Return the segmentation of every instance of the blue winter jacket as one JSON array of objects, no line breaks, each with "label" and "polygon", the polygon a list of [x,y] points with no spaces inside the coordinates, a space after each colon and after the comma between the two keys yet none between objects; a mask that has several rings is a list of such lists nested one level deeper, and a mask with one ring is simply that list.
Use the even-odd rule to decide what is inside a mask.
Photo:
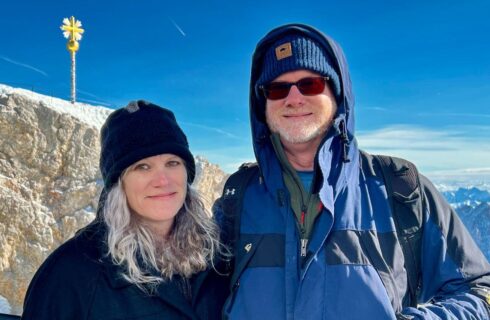
[{"label": "blue winter jacket", "polygon": [[[420,176],[423,191],[424,215],[421,264],[422,278],[418,296],[418,306],[410,303],[403,253],[397,239],[391,211],[382,179],[363,171],[360,161],[360,155],[354,135],[354,102],[347,65],[340,47],[328,37],[308,26],[295,24],[280,27],[272,31],[258,44],[253,57],[250,91],[250,112],[254,151],[260,170],[260,177],[250,182],[244,195],[240,221],[240,232],[232,281],[232,292],[225,305],[223,313],[225,318],[254,320],[313,319],[489,319],[490,266],[455,213],[427,179]],[[324,208],[316,220],[308,246],[305,260],[300,259],[300,245],[296,218],[290,207],[289,194],[283,182],[281,167],[270,140],[270,132],[264,120],[264,100],[256,92],[255,83],[258,77],[265,48],[278,37],[291,32],[303,33],[317,40],[334,58],[335,67],[341,79],[342,96],[334,124],[320,146],[315,160],[320,197]],[[380,259],[388,267],[382,272],[373,267],[373,259]],[[349,142],[340,138],[345,125]],[[216,216],[222,215],[217,204]],[[345,156],[351,161],[342,161]]]}]

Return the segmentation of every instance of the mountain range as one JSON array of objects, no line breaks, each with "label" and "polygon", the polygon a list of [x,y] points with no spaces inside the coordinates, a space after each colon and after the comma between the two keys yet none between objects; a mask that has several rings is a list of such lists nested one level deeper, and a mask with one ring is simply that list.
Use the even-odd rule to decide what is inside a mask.
[{"label": "mountain range", "polygon": [[452,191],[443,191],[442,193],[451,205],[456,211],[475,241],[479,246],[489,261],[490,259],[490,192],[487,190],[483,190],[476,187],[461,188],[461,187]]}]

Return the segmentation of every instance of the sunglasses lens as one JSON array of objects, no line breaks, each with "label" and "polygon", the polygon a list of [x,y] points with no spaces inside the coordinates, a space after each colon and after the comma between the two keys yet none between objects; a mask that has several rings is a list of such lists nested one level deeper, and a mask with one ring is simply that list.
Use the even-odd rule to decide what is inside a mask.
[{"label": "sunglasses lens", "polygon": [[323,92],[325,88],[325,79],[320,77],[317,77],[313,78],[305,78],[298,81],[297,85],[300,92],[304,95],[315,95],[319,94]]},{"label": "sunglasses lens", "polygon": [[296,85],[301,93],[301,94],[306,95],[317,95],[323,92],[325,88],[326,78],[322,77],[311,77],[307,78],[304,78],[295,83],[283,82],[273,82],[263,86],[263,89],[265,97],[270,100],[277,100],[286,98],[288,96],[291,86]]},{"label": "sunglasses lens", "polygon": [[277,82],[275,83],[271,83],[267,85],[264,86],[264,91],[266,98],[272,100],[276,100],[285,98],[288,94],[291,86],[289,83],[281,83]]}]

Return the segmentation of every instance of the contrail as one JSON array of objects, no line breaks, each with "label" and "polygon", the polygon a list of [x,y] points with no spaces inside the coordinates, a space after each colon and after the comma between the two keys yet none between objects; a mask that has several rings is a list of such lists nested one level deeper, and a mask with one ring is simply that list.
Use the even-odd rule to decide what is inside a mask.
[{"label": "contrail", "polygon": [[87,103],[99,105],[107,107],[112,107],[115,106],[109,103],[95,100],[86,99],[82,99],[78,98],[77,100],[81,102],[85,102]]},{"label": "contrail", "polygon": [[179,32],[185,37],[186,35],[183,30],[179,27],[175,21],[169,17],[168,18]]},{"label": "contrail", "polygon": [[114,106],[113,104],[108,102],[96,95],[89,92],[83,90],[77,89],[77,93],[81,93],[82,94],[93,98],[97,100],[92,100],[84,99],[86,100],[84,101],[97,103],[106,106]]},{"label": "contrail", "polygon": [[89,92],[83,90],[77,89],[77,92],[89,96],[93,98],[99,99],[101,98]]},{"label": "contrail", "polygon": [[0,58],[9,63],[30,69],[43,75],[46,77],[49,77],[47,73],[39,69],[34,67],[27,64],[26,64],[12,60],[4,56],[0,56]]},{"label": "contrail", "polygon": [[185,125],[192,126],[209,131],[215,132],[219,134],[227,136],[227,137],[239,140],[244,140],[243,138],[233,134],[225,131],[221,129],[216,128],[203,125],[194,123],[186,122],[180,122]]}]

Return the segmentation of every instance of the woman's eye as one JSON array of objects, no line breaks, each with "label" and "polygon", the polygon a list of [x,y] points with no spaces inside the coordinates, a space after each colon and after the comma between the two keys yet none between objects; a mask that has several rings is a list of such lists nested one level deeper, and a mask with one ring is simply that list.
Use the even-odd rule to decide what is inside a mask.
[{"label": "woman's eye", "polygon": [[147,170],[149,169],[149,165],[145,164],[146,163],[143,163],[135,165],[134,170]]},{"label": "woman's eye", "polygon": [[182,164],[182,162],[178,160],[171,160],[167,162],[167,166],[172,167],[178,166]]}]

